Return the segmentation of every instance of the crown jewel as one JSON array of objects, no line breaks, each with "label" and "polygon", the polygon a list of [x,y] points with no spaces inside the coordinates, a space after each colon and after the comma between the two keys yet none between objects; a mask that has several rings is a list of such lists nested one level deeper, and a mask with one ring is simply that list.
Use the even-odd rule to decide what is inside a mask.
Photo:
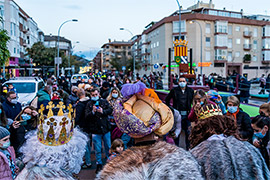
[{"label": "crown jewel", "polygon": [[[37,137],[39,141],[43,144],[50,146],[57,146],[65,144],[71,139],[73,134],[75,122],[74,121],[75,112],[72,108],[72,104],[67,107],[68,112],[64,114],[65,107],[66,107],[63,102],[59,102],[59,103],[55,105],[54,102],[50,101],[46,107],[46,109],[42,104],[40,107],[39,111],[40,117],[39,121]],[[44,114],[47,112],[47,115]]]},{"label": "crown jewel", "polygon": [[197,115],[198,119],[205,119],[209,117],[211,117],[217,115],[223,115],[221,110],[218,105],[214,104],[208,104],[202,107],[201,108],[198,112]]},{"label": "crown jewel", "polygon": [[180,39],[181,40],[177,40],[173,42],[175,46],[187,46],[188,42],[188,41]]}]

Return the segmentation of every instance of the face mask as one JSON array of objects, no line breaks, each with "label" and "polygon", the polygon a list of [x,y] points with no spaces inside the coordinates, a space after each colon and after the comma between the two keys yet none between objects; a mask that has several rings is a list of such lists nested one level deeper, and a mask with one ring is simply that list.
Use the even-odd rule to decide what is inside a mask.
[{"label": "face mask", "polygon": [[113,93],[112,96],[113,98],[117,98],[118,97],[118,93]]},{"label": "face mask", "polygon": [[205,104],[204,103],[202,100],[200,103],[201,106]]},{"label": "face mask", "polygon": [[10,102],[13,104],[17,104],[17,99],[12,99]]},{"label": "face mask", "polygon": [[3,90],[3,93],[7,93],[7,90]]},{"label": "face mask", "polygon": [[182,89],[183,88],[186,86],[186,83],[184,82],[180,82],[179,85]]},{"label": "face mask", "polygon": [[7,142],[1,145],[3,146],[0,148],[5,149],[6,149],[10,146],[10,142],[11,141]]},{"label": "face mask", "polygon": [[229,105],[228,110],[230,113],[235,113],[237,111],[238,107],[236,106],[230,106]]},{"label": "face mask", "polygon": [[99,97],[97,96],[95,97],[91,97],[91,100],[94,101],[98,101],[99,99]]},{"label": "face mask", "polygon": [[23,114],[21,115],[22,119],[26,121],[31,119],[31,116],[27,114]]},{"label": "face mask", "polygon": [[254,136],[260,139],[264,138],[266,134],[266,132],[263,136],[262,132],[256,132],[258,133],[254,133]]}]

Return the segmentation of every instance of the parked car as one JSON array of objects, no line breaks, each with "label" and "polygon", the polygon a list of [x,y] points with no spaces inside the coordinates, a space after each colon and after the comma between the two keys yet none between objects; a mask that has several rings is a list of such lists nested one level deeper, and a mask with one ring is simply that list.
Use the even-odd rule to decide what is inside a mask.
[{"label": "parked car", "polygon": [[72,85],[76,85],[79,78],[80,77],[82,77],[80,78],[85,80],[85,82],[87,82],[89,78],[87,74],[75,74],[73,75],[72,75],[71,79],[71,83]]},{"label": "parked car", "polygon": [[12,78],[4,83],[3,85],[14,84],[12,85],[16,88],[18,99],[18,100],[22,105],[23,107],[28,106],[31,102],[36,96],[38,91],[42,89],[45,85],[44,81],[41,78],[37,77],[14,77],[16,78]]}]

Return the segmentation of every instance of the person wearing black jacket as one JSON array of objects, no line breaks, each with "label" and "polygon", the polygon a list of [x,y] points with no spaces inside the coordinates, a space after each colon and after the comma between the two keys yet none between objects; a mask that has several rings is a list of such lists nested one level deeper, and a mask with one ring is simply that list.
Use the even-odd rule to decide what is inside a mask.
[{"label": "person wearing black jacket", "polygon": [[248,104],[248,102],[250,95],[250,85],[251,87],[249,80],[248,82],[246,78],[242,76],[240,80],[240,81],[239,85],[240,84],[239,88],[240,92],[240,100],[241,104],[243,102]]},{"label": "person wearing black jacket", "polygon": [[[175,87],[170,91],[165,100],[167,105],[170,106],[171,99],[173,99],[173,108],[174,108],[180,112],[182,119],[182,128],[185,132],[186,138],[186,147],[188,150],[189,146],[189,142],[188,140],[189,132],[189,128],[191,124],[189,120],[188,119],[188,115],[191,109],[192,99],[193,101],[194,90],[191,88],[187,86],[187,82],[185,77],[180,77],[179,80],[179,86]],[[179,142],[179,139],[176,139],[176,142]],[[175,145],[179,145],[178,143]]]},{"label": "person wearing black jacket", "polygon": [[90,90],[91,100],[87,103],[85,111],[85,114],[86,118],[89,131],[92,133],[92,138],[95,150],[95,153],[97,162],[97,166],[96,173],[98,173],[102,168],[102,157],[101,155],[102,139],[104,144],[106,157],[108,158],[109,156],[109,151],[111,144],[110,123],[108,119],[108,117],[112,112],[112,108],[110,104],[109,104],[107,100],[100,98],[100,94],[99,89],[95,88],[94,88]]},{"label": "person wearing black jacket", "polygon": [[76,109],[75,126],[80,126],[78,127],[82,128],[83,132],[87,133],[89,137],[89,141],[87,143],[85,155],[85,162],[83,166],[81,167],[86,168],[90,168],[91,166],[91,151],[92,137],[87,125],[88,125],[89,121],[86,120],[85,113],[85,109],[87,105],[87,104],[90,100],[90,98],[88,97],[86,97],[84,89],[80,88],[78,88],[77,91],[77,95],[79,99],[75,109]]},{"label": "person wearing black jacket", "polygon": [[251,120],[250,116],[239,107],[240,105],[239,99],[235,96],[230,96],[227,101],[226,104],[228,110],[226,115],[231,117],[234,119],[236,119],[239,133],[241,138],[245,140],[249,140],[252,138],[253,134],[253,130],[251,126]]}]

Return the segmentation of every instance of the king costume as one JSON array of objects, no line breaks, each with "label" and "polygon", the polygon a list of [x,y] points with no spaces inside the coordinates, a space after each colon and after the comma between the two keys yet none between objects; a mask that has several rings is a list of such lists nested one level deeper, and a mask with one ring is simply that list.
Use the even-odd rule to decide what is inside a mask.
[{"label": "king costume", "polygon": [[65,107],[62,102],[55,104],[51,100],[45,108],[42,104],[39,111],[40,114],[38,130],[30,132],[26,136],[27,141],[21,148],[20,150],[23,154],[23,161],[26,165],[22,172],[17,176],[16,180],[64,180],[73,180],[73,174],[79,173],[85,152],[85,149],[87,141],[87,136],[83,134],[80,130],[74,127],[75,123],[74,118],[75,113],[73,111],[71,105],[67,107],[67,112],[65,112]]},{"label": "king costume", "polygon": [[162,141],[156,141],[156,139],[150,137],[162,136],[168,133],[172,127],[174,122],[173,115],[169,107],[162,103],[155,92],[151,89],[147,89],[143,83],[139,82],[135,84],[128,84],[124,85],[121,91],[124,97],[123,101],[115,105],[114,113],[114,118],[117,125],[121,131],[127,134],[135,139],[135,145],[116,157],[104,166],[104,168],[96,177],[97,180],[109,180],[113,179],[124,180],[144,180],[165,179],[172,180],[176,179],[195,180],[202,180],[201,169],[194,157],[188,152],[175,146]]},{"label": "king costume", "polygon": [[270,180],[270,174],[267,166],[261,154],[257,148],[248,142],[241,139],[235,120],[229,117],[222,115],[221,110],[218,105],[209,104],[202,107],[198,114],[198,121],[193,126],[190,137],[191,145],[193,147],[190,151],[202,167],[203,177],[208,180]]}]

